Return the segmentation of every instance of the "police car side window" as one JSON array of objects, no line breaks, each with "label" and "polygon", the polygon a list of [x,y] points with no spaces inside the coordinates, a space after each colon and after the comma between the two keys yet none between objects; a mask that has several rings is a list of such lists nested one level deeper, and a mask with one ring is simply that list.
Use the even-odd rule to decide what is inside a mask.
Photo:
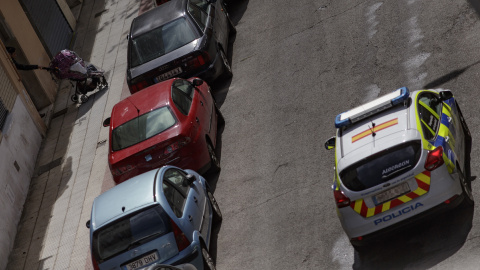
[{"label": "police car side window", "polygon": [[427,92],[419,95],[418,101],[418,105],[417,103],[418,112],[421,123],[422,128],[425,139],[430,140],[434,139],[438,130],[440,123],[440,119],[442,107],[442,103],[438,97],[433,93]]}]

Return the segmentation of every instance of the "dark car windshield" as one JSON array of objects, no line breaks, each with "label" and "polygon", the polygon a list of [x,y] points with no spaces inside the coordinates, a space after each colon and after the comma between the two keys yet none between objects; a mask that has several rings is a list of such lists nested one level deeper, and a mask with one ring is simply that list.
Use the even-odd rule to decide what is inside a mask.
[{"label": "dark car windshield", "polygon": [[116,221],[97,231],[93,234],[92,243],[92,248],[95,258],[100,262],[133,248],[171,232],[171,227],[168,216],[159,205],[154,207],[143,210],[127,217]]},{"label": "dark car windshield", "polygon": [[117,151],[129,147],[145,140],[160,133],[173,126],[176,122],[175,118],[167,105],[158,109],[151,111],[129,121],[115,128],[112,133],[112,150]]},{"label": "dark car windshield", "polygon": [[150,61],[164,55],[189,43],[196,39],[195,33],[186,19],[182,17],[157,28],[154,29],[131,40],[130,55],[131,67],[135,67]]},{"label": "dark car windshield", "polygon": [[421,155],[421,145],[420,141],[414,141],[412,142],[405,143],[372,156],[349,167],[340,172],[340,178],[343,184],[349,189],[353,191],[361,191],[375,186],[407,172],[414,168],[418,161]]}]

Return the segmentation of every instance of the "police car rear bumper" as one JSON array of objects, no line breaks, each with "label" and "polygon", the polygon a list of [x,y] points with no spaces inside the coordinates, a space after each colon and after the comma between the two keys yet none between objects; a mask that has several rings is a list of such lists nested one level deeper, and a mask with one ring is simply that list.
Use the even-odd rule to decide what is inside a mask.
[{"label": "police car rear bumper", "polygon": [[463,193],[449,203],[442,203],[418,215],[415,215],[407,219],[385,228],[377,231],[373,233],[362,236],[362,241],[357,238],[350,239],[351,245],[359,247],[369,245],[373,243],[383,239],[389,235],[390,235],[401,230],[407,229],[417,224],[417,223],[453,209],[460,205],[464,199],[464,195]]}]

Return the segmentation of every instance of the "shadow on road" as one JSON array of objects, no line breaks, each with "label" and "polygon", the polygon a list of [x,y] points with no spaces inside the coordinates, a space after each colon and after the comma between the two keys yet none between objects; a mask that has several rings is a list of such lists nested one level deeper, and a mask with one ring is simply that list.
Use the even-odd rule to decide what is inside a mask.
[{"label": "shadow on road", "polygon": [[428,89],[435,88],[447,82],[457,78],[458,77],[470,68],[480,63],[480,61],[478,61],[465,67],[460,69],[457,69],[439,78],[438,78],[422,87],[425,89]]},{"label": "shadow on road", "polygon": [[466,207],[462,204],[457,208],[452,211],[415,225],[408,229],[402,231],[391,237],[383,239],[381,243],[376,243],[364,251],[360,252],[355,251],[353,269],[425,269],[430,268],[443,261],[453,255],[463,246],[472,227],[473,212],[474,206]]}]

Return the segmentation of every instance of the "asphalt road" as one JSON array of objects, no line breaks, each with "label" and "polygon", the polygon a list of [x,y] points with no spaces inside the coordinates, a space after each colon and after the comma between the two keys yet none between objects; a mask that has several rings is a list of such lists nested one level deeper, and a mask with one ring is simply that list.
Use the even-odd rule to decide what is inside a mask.
[{"label": "asphalt road", "polygon": [[[337,219],[331,188],[333,177],[333,152],[324,150],[324,141],[334,135],[334,117],[339,113],[403,86],[413,90],[424,88],[448,88],[454,91],[473,136],[472,175],[480,175],[480,117],[478,113],[480,77],[480,16],[463,0],[420,1],[416,0],[385,1],[307,0],[288,1],[284,0],[230,0],[229,11],[238,31],[231,51],[233,79],[215,83],[216,97],[226,120],[218,150],[221,157],[222,172],[209,178],[225,218],[213,239],[213,250],[218,269],[352,269],[480,269],[480,224],[478,203],[472,208],[466,208],[438,217],[388,239],[371,250],[361,254],[354,252]],[[474,197],[480,202],[480,180],[473,181]]]}]

